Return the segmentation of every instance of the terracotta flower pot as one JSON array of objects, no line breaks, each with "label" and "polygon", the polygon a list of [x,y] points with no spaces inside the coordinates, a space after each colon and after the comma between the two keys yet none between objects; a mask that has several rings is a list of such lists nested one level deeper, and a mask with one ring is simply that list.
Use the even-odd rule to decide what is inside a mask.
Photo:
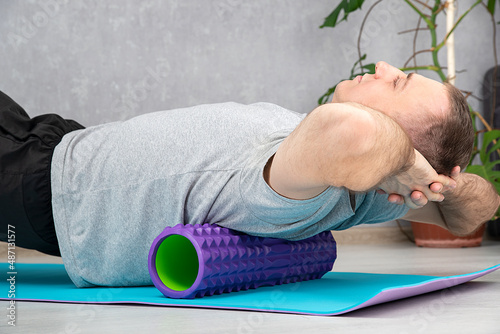
[{"label": "terracotta flower pot", "polygon": [[445,229],[435,225],[413,222],[411,222],[412,228],[414,235],[416,245],[420,247],[449,248],[472,247],[480,246],[481,244],[486,226],[486,223],[474,233],[472,235],[464,237],[459,237],[452,234]]}]

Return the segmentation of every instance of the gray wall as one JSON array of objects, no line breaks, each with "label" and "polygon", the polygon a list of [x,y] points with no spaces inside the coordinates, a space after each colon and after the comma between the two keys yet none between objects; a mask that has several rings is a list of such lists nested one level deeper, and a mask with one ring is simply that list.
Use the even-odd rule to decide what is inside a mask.
[{"label": "gray wall", "polygon": [[[364,13],[356,13],[335,29],[318,29],[324,19],[339,1],[327,0],[253,0],[164,0],[135,1],[129,0],[85,1],[52,0],[22,1],[0,0],[0,88],[24,106],[31,115],[53,112],[75,119],[87,126],[104,122],[123,119],[151,111],[230,100],[245,103],[269,101],[300,112],[309,112],[326,89],[347,76],[352,65],[359,28]],[[411,54],[412,34],[397,35],[398,31],[414,28],[417,19],[402,0],[386,0],[375,8],[368,22],[362,44],[371,62],[383,59],[400,67]],[[485,10],[477,7],[457,32],[457,69],[468,69],[458,77],[457,85],[480,96],[482,78],[486,70],[493,64],[491,23]],[[463,11],[473,0],[460,0],[459,11]],[[418,58],[422,64],[431,63],[427,54]],[[427,45],[428,33],[422,32],[422,46]],[[363,11],[367,11],[374,0],[366,0]]]}]

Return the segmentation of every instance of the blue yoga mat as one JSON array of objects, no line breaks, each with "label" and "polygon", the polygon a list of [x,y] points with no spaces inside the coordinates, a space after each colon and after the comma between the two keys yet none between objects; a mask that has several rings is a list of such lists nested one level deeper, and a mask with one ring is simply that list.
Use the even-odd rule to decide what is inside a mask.
[{"label": "blue yoga mat", "polygon": [[[447,288],[470,281],[499,269],[500,264],[477,272],[447,277],[411,275],[328,272],[322,279],[255,289],[195,299],[168,299],[153,286],[141,287],[109,288],[105,287],[91,288],[76,288],[70,280],[62,264],[15,264],[15,275],[9,274],[9,264],[0,262],[0,270],[2,277],[0,283],[0,300],[60,302],[66,303],[139,304],[162,306],[247,310],[315,315],[338,315],[369,306]],[[11,286],[12,281],[6,280],[11,276],[15,276],[15,284]],[[11,288],[15,290],[15,297],[8,295]]]}]

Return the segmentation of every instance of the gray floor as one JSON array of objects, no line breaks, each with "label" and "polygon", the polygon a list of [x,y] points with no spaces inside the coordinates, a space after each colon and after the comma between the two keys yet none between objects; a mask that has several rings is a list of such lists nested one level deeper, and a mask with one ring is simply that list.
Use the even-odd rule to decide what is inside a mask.
[{"label": "gray floor", "polygon": [[[6,317],[0,317],[0,333],[158,333],[303,333],[452,333],[500,333],[500,270],[474,281],[457,287],[420,296],[370,307],[340,316],[329,317],[263,313],[256,312],[122,305],[82,305],[34,302],[18,302],[17,307],[17,326],[13,328],[7,325]],[[418,248],[409,243],[396,243],[381,245],[339,245],[339,256],[333,270],[340,271],[434,275],[453,275],[477,271],[500,263],[500,242],[486,241],[482,247],[463,249],[430,249]],[[54,259],[43,257],[27,257],[22,262],[46,262]],[[0,307],[4,311],[8,302],[2,301]]]}]

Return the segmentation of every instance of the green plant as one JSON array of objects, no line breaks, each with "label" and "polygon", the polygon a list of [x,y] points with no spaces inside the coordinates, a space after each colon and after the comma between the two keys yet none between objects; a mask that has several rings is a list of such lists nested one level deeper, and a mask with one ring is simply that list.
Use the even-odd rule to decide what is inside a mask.
[{"label": "green plant", "polygon": [[[412,71],[425,70],[435,72],[443,82],[453,83],[455,77],[454,70],[448,69],[448,76],[443,72],[444,67],[440,63],[438,54],[452,39],[453,34],[458,25],[462,23],[463,20],[477,5],[487,10],[491,17],[493,29],[493,47],[495,63],[495,69],[493,77],[496,78],[496,70],[498,66],[496,62],[497,57],[496,46],[496,24],[494,20],[494,16],[497,0],[477,0],[455,21],[450,25],[441,40],[438,39],[437,24],[438,17],[444,13],[448,7],[448,1],[434,0],[432,5],[427,4],[431,1],[413,0],[403,0],[413,11],[418,19],[417,27],[413,30],[406,32],[414,32],[413,47],[413,53],[400,69],[404,71]],[[476,132],[474,151],[466,172],[477,174],[491,182],[500,194],[500,171],[496,170],[500,165],[500,130],[492,128],[493,123],[494,109],[490,120],[485,120],[480,113],[471,109],[471,114]],[[342,22],[348,20],[349,14],[361,9],[365,0],[342,0],[326,18],[320,28],[329,27],[333,28]],[[357,42],[358,57],[353,66],[348,79],[352,79],[359,75],[375,72],[375,63],[363,64],[367,57],[366,53],[361,52],[360,42],[366,20],[374,8],[384,0],[376,0],[367,11],[361,25]],[[430,35],[430,48],[416,51],[416,42],[418,33],[423,30],[427,30]],[[416,56],[423,53],[430,53],[433,64],[427,65],[418,65]],[[330,88],[319,98],[318,103],[322,104],[327,102],[333,94],[337,84]],[[448,60],[448,65],[454,67],[454,59],[452,59],[453,65]],[[465,93],[467,97],[471,95],[470,91]],[[496,215],[500,217],[500,208]],[[493,100],[493,109],[496,102]]]},{"label": "green plant", "polygon": [[[471,160],[465,171],[469,173],[477,174],[491,182],[495,187],[498,193],[500,194],[500,170],[495,166],[500,165],[500,159],[497,158],[500,156],[500,129],[492,129],[486,121],[479,113],[471,110],[471,114],[474,121],[476,118],[480,118],[482,124],[486,127],[486,131],[483,132],[482,138],[482,142],[479,146],[480,133],[482,132],[476,130],[476,134],[473,154],[472,155]],[[500,215],[500,207],[494,218],[497,219]],[[479,163],[475,163],[476,158],[479,154]]]}]

